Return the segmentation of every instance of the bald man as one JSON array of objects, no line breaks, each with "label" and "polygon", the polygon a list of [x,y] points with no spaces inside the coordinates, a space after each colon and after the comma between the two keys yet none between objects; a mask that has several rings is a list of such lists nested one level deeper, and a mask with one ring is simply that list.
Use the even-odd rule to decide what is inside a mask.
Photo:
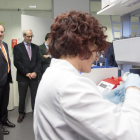
[{"label": "bald man", "polygon": [[39,51],[39,47],[31,42],[33,37],[33,33],[32,30],[28,29],[23,31],[23,38],[24,38],[23,42],[22,42],[14,47],[14,64],[17,69],[17,78],[19,94],[19,116],[17,122],[20,123],[22,122],[25,116],[25,100],[27,92],[28,87],[30,87],[31,95],[31,102],[32,110],[34,110],[34,106],[36,94],[38,86],[38,75],[40,71],[41,67],[41,59]]}]

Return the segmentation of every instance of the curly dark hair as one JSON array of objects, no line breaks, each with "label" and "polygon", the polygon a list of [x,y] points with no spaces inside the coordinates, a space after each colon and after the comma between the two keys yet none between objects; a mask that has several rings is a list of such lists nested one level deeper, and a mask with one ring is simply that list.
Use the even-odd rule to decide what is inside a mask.
[{"label": "curly dark hair", "polygon": [[92,53],[90,50],[90,46],[94,46],[95,45],[97,46],[97,50],[95,51],[101,52],[101,51],[106,49],[107,48],[106,37],[108,36],[104,35],[104,31],[105,32],[107,28],[103,26],[101,26],[97,20],[88,13],[73,11],[71,11],[67,13],[63,13],[59,15],[55,18],[51,27],[50,39],[49,46],[49,50],[53,58],[60,58],[62,55],[67,56],[67,55],[76,56],[78,55],[81,59],[87,59],[91,57]]}]

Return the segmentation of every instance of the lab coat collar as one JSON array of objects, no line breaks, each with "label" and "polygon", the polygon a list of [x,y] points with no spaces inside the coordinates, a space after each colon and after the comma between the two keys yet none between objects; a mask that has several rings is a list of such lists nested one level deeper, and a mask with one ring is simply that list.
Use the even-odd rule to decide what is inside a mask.
[{"label": "lab coat collar", "polygon": [[[72,71],[76,74],[79,75],[80,73],[73,65],[66,60],[62,59],[58,59],[52,58],[50,66],[54,66],[61,67],[63,70],[63,68],[68,70]],[[63,66],[64,66],[65,67],[63,67]],[[67,67],[66,68],[66,66],[67,66]]]}]

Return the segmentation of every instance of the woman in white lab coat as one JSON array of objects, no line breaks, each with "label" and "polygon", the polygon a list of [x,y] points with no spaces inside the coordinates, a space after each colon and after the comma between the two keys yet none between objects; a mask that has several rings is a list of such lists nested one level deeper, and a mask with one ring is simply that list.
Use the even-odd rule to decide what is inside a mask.
[{"label": "woman in white lab coat", "polygon": [[87,78],[81,76],[79,71],[87,73],[91,71],[91,67],[94,60],[98,59],[97,53],[105,49],[106,47],[106,37],[104,34],[104,30],[105,28],[100,25],[96,19],[89,14],[75,11],[70,11],[72,12],[60,14],[58,17],[56,17],[51,27],[51,33],[49,48],[50,48],[50,52],[53,58],[50,66],[45,72],[40,83],[37,93],[34,114],[34,132],[36,140],[140,140],[140,79],[138,75],[129,75],[125,86],[126,90],[126,95],[125,100],[121,108],[112,103],[107,100],[103,99],[101,94],[94,82]]}]

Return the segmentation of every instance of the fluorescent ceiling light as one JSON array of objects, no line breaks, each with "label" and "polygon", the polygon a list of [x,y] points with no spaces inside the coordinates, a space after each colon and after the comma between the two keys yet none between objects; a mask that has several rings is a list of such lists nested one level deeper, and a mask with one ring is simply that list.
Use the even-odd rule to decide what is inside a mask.
[{"label": "fluorescent ceiling light", "polygon": [[36,5],[29,5],[29,8],[36,8]]}]

